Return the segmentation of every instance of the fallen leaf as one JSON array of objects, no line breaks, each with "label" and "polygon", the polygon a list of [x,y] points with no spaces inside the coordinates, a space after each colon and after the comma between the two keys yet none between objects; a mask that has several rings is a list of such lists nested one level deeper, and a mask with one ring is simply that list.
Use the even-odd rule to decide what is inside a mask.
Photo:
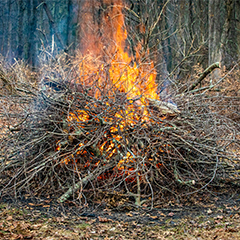
[{"label": "fallen leaf", "polygon": [[111,219],[103,218],[99,216],[98,218],[99,222],[109,222],[110,220]]},{"label": "fallen leaf", "polygon": [[234,217],[234,219],[239,219],[240,217],[240,215],[239,214],[235,214]]},{"label": "fallen leaf", "polygon": [[35,224],[33,225],[32,226],[31,224],[30,229],[35,230],[37,230],[41,228],[42,226],[42,224]]},{"label": "fallen leaf", "polygon": [[130,213],[126,213],[126,215],[131,217],[134,216]]},{"label": "fallen leaf", "polygon": [[212,214],[212,210],[210,209],[208,209],[207,212],[208,215]]},{"label": "fallen leaf", "polygon": [[13,217],[12,216],[8,216],[6,220],[9,221],[13,219]]},{"label": "fallen leaf", "polygon": [[11,239],[15,240],[19,239],[23,239],[24,238],[19,238],[19,235],[14,233],[11,234]]},{"label": "fallen leaf", "polygon": [[239,207],[238,206],[234,206],[233,208],[235,211],[239,210]]},{"label": "fallen leaf", "polygon": [[164,217],[166,216],[164,213],[160,212],[159,213],[160,215]]},{"label": "fallen leaf", "polygon": [[224,231],[227,232],[238,232],[238,230],[233,228],[228,228]]},{"label": "fallen leaf", "polygon": [[170,216],[172,217],[174,214],[175,213],[171,212],[167,215]]},{"label": "fallen leaf", "polygon": [[95,219],[91,219],[87,221],[87,223],[92,224],[95,222],[96,222],[96,217]]}]

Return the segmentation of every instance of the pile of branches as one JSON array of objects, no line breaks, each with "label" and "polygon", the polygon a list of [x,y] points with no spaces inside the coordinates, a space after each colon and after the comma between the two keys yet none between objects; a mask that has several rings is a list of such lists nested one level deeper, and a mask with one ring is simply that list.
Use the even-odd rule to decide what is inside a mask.
[{"label": "pile of branches", "polygon": [[100,66],[101,70],[105,77],[105,82],[100,84],[95,72],[88,72],[87,78],[95,79],[86,84],[81,79],[86,79],[86,75],[81,74],[79,70],[79,64],[72,65],[65,68],[59,63],[55,63],[54,67],[47,66],[42,72],[41,79],[38,84],[22,86],[21,90],[15,89],[17,94],[1,95],[1,119],[4,123],[5,128],[1,129],[0,176],[1,195],[12,193],[16,195],[26,192],[36,195],[43,196],[51,195],[56,197],[59,202],[63,202],[69,199],[77,200],[83,203],[92,197],[97,198],[102,193],[118,193],[135,200],[135,205],[140,206],[144,201],[153,205],[154,200],[163,198],[168,194],[173,195],[178,198],[184,195],[200,192],[212,186],[219,186],[230,181],[237,184],[239,177],[239,151],[238,139],[239,131],[235,122],[221,114],[216,103],[216,98],[210,98],[205,94],[194,94],[193,89],[197,86],[196,81],[192,83],[190,91],[174,89],[175,94],[174,103],[142,97],[130,99],[127,93],[120,91],[108,77],[109,66]]}]

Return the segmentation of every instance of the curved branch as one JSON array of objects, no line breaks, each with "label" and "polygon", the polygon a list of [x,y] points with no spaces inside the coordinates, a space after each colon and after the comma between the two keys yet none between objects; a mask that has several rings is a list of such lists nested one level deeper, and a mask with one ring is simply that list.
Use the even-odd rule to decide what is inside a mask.
[{"label": "curved branch", "polygon": [[211,65],[206,69],[205,69],[203,73],[201,73],[199,78],[192,84],[190,88],[187,89],[183,92],[191,91],[198,85],[201,83],[204,78],[216,68],[220,68],[220,64],[221,63],[218,62],[214,63]]}]

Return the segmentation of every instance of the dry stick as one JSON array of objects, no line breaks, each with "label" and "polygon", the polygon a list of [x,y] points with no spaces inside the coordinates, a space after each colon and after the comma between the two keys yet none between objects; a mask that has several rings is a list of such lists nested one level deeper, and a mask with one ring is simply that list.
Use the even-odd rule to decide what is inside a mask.
[{"label": "dry stick", "polygon": [[84,184],[87,183],[87,182],[92,180],[96,177],[94,173],[92,173],[90,174],[84,178],[82,179],[76,184],[68,189],[68,191],[63,194],[57,201],[60,203],[64,202],[77,190]]},{"label": "dry stick", "polygon": [[211,65],[206,69],[205,69],[203,73],[201,73],[200,77],[193,83],[191,87],[185,90],[184,92],[191,91],[198,85],[201,83],[204,78],[216,68],[220,68],[220,64],[221,63],[218,62],[214,63]]},{"label": "dry stick", "polygon": [[[207,91],[209,91],[221,83],[226,77],[230,75],[233,71],[239,64],[239,62],[237,62],[232,68],[232,69],[225,74],[220,80],[219,78],[219,81],[214,84],[210,85],[211,86],[204,87],[197,89],[196,88],[193,92],[192,90],[191,93],[202,91],[204,91],[199,94],[200,95],[204,95]],[[238,97],[234,97],[235,99],[239,99]],[[224,98],[228,98],[226,95]],[[198,95],[195,95],[195,97],[198,96]]]},{"label": "dry stick", "polygon": [[100,171],[97,169],[84,178],[82,179],[76,184],[68,189],[68,191],[63,194],[57,201],[60,203],[62,203],[68,199],[74,192],[81,188],[82,185],[87,183],[88,182],[92,180],[106,171],[106,169],[112,166],[107,165],[109,166],[105,166],[103,167],[105,168],[99,170],[102,170]]}]

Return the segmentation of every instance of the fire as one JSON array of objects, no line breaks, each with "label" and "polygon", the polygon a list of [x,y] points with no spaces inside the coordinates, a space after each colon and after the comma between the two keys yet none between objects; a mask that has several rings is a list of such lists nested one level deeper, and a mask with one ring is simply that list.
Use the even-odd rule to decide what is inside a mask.
[{"label": "fire", "polygon": [[[152,61],[145,62],[141,62],[141,57],[139,53],[141,49],[140,43],[136,50],[135,61],[126,48],[127,36],[127,31],[125,25],[123,11],[123,5],[121,0],[114,0],[114,5],[110,5],[109,1],[105,0],[104,2],[109,10],[105,10],[102,27],[98,29],[91,19],[91,13],[85,12],[85,19],[89,21],[84,24],[82,31],[85,33],[82,51],[85,57],[80,66],[80,75],[82,76],[80,84],[86,85],[98,82],[102,87],[106,82],[106,68],[108,68],[109,79],[114,86],[118,88],[120,92],[126,93],[128,99],[139,99],[143,103],[145,103],[144,98],[159,99],[156,91],[157,85],[155,81],[156,77],[156,72]],[[84,7],[90,9],[91,5],[90,1],[86,1]],[[100,97],[99,90],[94,93],[95,97]],[[102,36],[97,35],[100,31]]]},{"label": "fire", "polygon": [[[153,62],[149,61],[141,62],[140,45],[137,49],[136,57],[131,56],[130,52],[126,50],[127,32],[124,21],[123,6],[120,0],[116,0],[114,5],[109,5],[107,1],[103,1],[108,5],[111,10],[107,11],[104,16],[104,28],[102,30],[103,37],[98,36],[93,30],[97,27],[92,23],[90,14],[87,12],[85,17],[88,21],[85,30],[85,40],[82,51],[83,56],[79,65],[79,79],[74,83],[84,89],[89,89],[88,94],[96,99],[96,104],[92,107],[98,107],[97,100],[101,101],[104,93],[108,95],[109,101],[102,103],[109,111],[113,111],[112,117],[105,118],[100,121],[97,113],[93,113],[89,114],[91,108],[85,105],[84,109],[79,109],[74,112],[70,112],[67,119],[69,128],[75,128],[71,131],[77,131],[77,129],[84,129],[84,124],[90,121],[100,125],[102,120],[111,125],[109,134],[106,133],[103,141],[99,141],[96,147],[101,154],[106,153],[105,159],[108,160],[117,154],[123,147],[123,140],[117,131],[124,131],[128,126],[140,121],[147,122],[151,121],[151,115],[147,107],[147,99],[160,99],[157,94],[156,73]],[[118,162],[114,171],[123,172],[126,176],[130,176],[135,170],[134,164],[135,160],[135,151],[137,155],[137,150],[132,149],[127,151]],[[83,141],[76,148],[75,155],[65,157],[62,162],[66,164],[81,156],[82,158],[86,152]],[[124,109],[115,113],[112,109],[116,96],[115,91],[126,98]],[[84,167],[89,167],[96,168],[100,163],[99,159],[96,163],[91,164],[91,160],[87,159]],[[85,5],[86,9],[89,8],[90,1],[86,1]],[[60,150],[60,145],[58,142],[56,150]],[[85,136],[91,132],[85,131]],[[162,165],[158,163],[157,165],[158,169]],[[101,175],[100,178],[105,178]]]}]

